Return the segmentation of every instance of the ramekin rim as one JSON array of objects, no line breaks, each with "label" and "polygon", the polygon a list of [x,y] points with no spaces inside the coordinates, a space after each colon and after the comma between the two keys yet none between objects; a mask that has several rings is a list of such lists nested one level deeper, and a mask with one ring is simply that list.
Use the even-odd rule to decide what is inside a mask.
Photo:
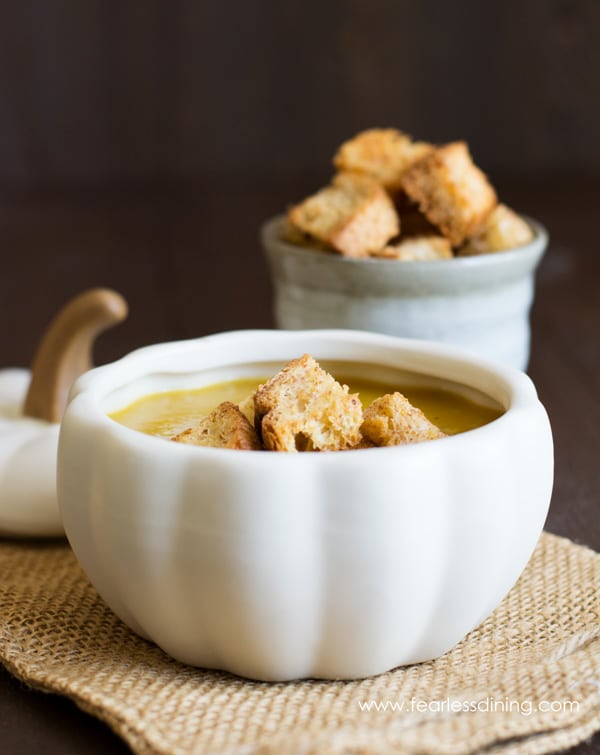
[{"label": "ramekin rim", "polygon": [[[526,221],[535,232],[532,240],[517,247],[494,252],[474,255],[454,256],[450,259],[405,262],[412,269],[421,271],[428,270],[438,270],[444,267],[474,269],[507,265],[517,261],[525,255],[535,258],[542,255],[548,245],[549,235],[547,228],[538,220],[519,212],[520,217]],[[333,265],[352,267],[366,266],[371,267],[396,266],[404,261],[372,257],[356,258],[346,257],[342,255],[323,252],[284,240],[277,233],[285,216],[282,212],[264,221],[260,229],[260,235],[264,245],[276,244],[299,255],[308,254],[312,255],[321,254]]]}]

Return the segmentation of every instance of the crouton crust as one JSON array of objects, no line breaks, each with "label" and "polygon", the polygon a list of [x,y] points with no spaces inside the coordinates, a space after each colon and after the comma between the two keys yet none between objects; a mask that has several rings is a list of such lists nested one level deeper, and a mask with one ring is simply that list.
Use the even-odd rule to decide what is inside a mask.
[{"label": "crouton crust", "polygon": [[348,386],[342,386],[309,355],[305,354],[300,358],[291,361],[277,374],[257,390],[254,401],[256,430],[266,449],[277,451],[324,451],[343,450],[356,447],[361,439],[359,428],[362,421],[362,407],[358,394],[349,394]]},{"label": "crouton crust", "polygon": [[411,166],[404,175],[403,186],[409,197],[416,202],[429,221],[438,227],[454,246],[458,246],[466,239],[477,233],[497,203],[496,193],[484,173],[473,163],[466,142],[453,142],[433,150]]},{"label": "crouton crust", "polygon": [[421,410],[413,406],[403,394],[397,392],[377,398],[365,411],[363,422],[360,429],[363,436],[377,446],[390,446],[421,442],[445,437],[444,433],[426,418]]},{"label": "crouton crust", "polygon": [[324,188],[289,210],[287,218],[293,227],[327,245],[343,255],[356,258],[368,256],[370,252],[382,247],[391,238],[398,234],[400,229],[399,219],[392,201],[383,188],[375,181],[369,177],[361,174],[344,172],[336,175],[331,185]]},{"label": "crouton crust", "polygon": [[362,436],[361,439],[356,446],[344,450],[358,450],[363,449],[372,448],[376,447],[374,443]]},{"label": "crouton crust", "polygon": [[407,168],[426,154],[432,149],[432,145],[424,142],[413,142],[409,135],[395,129],[370,129],[361,132],[341,145],[334,157],[334,164],[338,170],[359,172],[371,176],[387,189],[392,191],[402,187],[403,175]]},{"label": "crouton crust", "polygon": [[288,218],[285,218],[281,226],[280,235],[282,240],[294,245],[314,249],[320,251],[325,251],[334,252],[333,248],[328,244],[315,238],[291,223]]},{"label": "crouton crust", "polygon": [[254,428],[250,423],[248,419],[236,405],[230,402],[224,402],[220,404],[195,427],[189,428],[172,438],[173,441],[194,445],[245,450],[260,450],[261,446]]},{"label": "crouton crust", "polygon": [[526,244],[533,239],[533,231],[527,222],[504,204],[499,204],[488,217],[481,231],[470,239],[459,251],[459,255],[466,256],[496,252],[513,248]]},{"label": "crouton crust", "polygon": [[404,239],[394,244],[389,244],[381,250],[373,254],[374,257],[385,259],[393,259],[403,261],[431,261],[435,260],[448,259],[453,257],[452,249],[449,241],[441,235],[430,235],[428,236],[415,236]]}]

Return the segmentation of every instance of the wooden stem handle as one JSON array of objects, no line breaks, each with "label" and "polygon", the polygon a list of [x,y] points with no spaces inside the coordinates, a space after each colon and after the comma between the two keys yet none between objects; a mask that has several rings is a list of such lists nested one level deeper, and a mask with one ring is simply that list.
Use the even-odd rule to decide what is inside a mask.
[{"label": "wooden stem handle", "polygon": [[31,380],[24,407],[24,415],[52,422],[60,422],[68,399],[69,390],[76,379],[92,367],[92,351],[95,340],[99,334],[127,318],[128,307],[123,297],[113,290],[97,288],[89,290],[77,296],[66,304],[49,325],[44,334],[33,359]]}]

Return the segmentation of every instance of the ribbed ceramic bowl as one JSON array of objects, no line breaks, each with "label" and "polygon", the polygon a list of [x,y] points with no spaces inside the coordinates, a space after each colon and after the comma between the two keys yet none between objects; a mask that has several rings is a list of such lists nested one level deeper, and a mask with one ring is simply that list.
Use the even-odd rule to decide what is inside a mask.
[{"label": "ribbed ceramic bowl", "polygon": [[[59,442],[58,495],[66,533],[83,568],[107,603],[130,627],[180,661],[263,680],[366,677],[400,665],[432,659],[447,651],[491,612],[518,578],[536,543],[546,517],[553,477],[552,439],[548,419],[529,378],[520,372],[486,363],[447,346],[361,332],[320,330],[311,332],[245,331],[144,348],[113,364],[96,369],[79,379],[63,420]],[[199,386],[241,376],[262,375],[306,351],[320,360],[343,360],[360,375],[373,377],[385,370],[405,370],[458,382],[495,398],[507,411],[491,424],[455,436],[408,446],[305,454],[239,451],[181,445],[146,435],[116,423],[106,414],[129,404],[133,399],[161,390]]]},{"label": "ribbed ceramic bowl", "polygon": [[56,499],[56,458],[59,430],[59,424],[24,416],[23,409],[31,375],[27,369],[0,369],[0,537],[56,537],[64,534]]},{"label": "ribbed ceramic bowl", "polygon": [[534,272],[546,249],[549,237],[542,224],[525,217],[536,235],[530,243],[511,250],[475,256],[425,262],[404,262],[380,259],[352,259],[291,244],[281,239],[283,216],[277,216],[263,226],[261,235],[274,286],[274,307],[277,326],[284,329],[329,328],[361,329],[403,337],[436,340],[464,348],[481,357],[494,360],[518,369],[527,369],[530,349],[529,313],[534,293]]}]

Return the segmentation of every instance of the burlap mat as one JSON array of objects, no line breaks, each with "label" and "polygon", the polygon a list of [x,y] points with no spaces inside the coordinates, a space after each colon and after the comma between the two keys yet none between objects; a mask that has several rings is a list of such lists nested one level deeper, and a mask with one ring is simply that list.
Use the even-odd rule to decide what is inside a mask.
[{"label": "burlap mat", "polygon": [[224,673],[203,671],[174,662],[156,647],[137,637],[112,614],[86,579],[66,544],[0,543],[0,660],[18,677],[37,688],[67,695],[85,710],[102,719],[138,753],[226,753],[230,755],[257,753],[431,753],[543,753],[564,749],[584,739],[600,728],[600,555],[556,536],[544,534],[522,578],[494,614],[455,648],[439,660],[396,670],[372,679],[346,682],[253,683]]}]

